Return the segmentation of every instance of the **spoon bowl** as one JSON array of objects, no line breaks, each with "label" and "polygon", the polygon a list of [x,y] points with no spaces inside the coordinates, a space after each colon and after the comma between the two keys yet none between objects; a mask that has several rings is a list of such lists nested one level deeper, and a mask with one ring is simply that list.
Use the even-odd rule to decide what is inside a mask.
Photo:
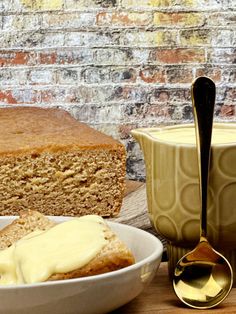
[{"label": "spoon bowl", "polygon": [[173,284],[174,290],[178,298],[184,303],[192,308],[205,309],[214,307],[221,303],[227,296],[232,288],[233,280],[233,274],[231,265],[224,256],[211,247],[207,239],[207,196],[210,158],[212,129],[213,118],[215,97],[215,85],[213,81],[206,77],[199,77],[192,83],[192,93],[193,111],[195,123],[196,136],[198,159],[201,207],[200,228],[200,240],[196,248],[182,257],[176,265],[173,280]]},{"label": "spoon bowl", "polygon": [[232,287],[232,277],[231,267],[227,260],[219,253],[213,249],[207,241],[204,240],[199,242],[199,243],[195,249],[187,254],[180,260],[176,266],[174,277],[174,288],[177,295],[182,302],[189,306],[194,308],[205,309],[213,307],[221,303],[226,298]]}]

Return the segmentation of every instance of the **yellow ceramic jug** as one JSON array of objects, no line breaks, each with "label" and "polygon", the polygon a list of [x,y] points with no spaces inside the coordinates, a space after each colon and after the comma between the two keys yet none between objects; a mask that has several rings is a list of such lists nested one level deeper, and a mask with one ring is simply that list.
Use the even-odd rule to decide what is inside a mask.
[{"label": "yellow ceramic jug", "polygon": [[[145,128],[133,130],[132,135],[138,141],[143,152],[146,169],[146,182],[148,211],[151,222],[155,228],[167,241],[167,246],[169,269],[170,276],[178,260],[195,246],[199,239],[199,223],[200,210],[198,168],[194,126],[189,124],[158,128]],[[209,240],[213,246],[227,257],[236,273],[236,123],[216,123],[213,128],[212,139],[212,149],[209,182],[208,207],[208,230]]]}]

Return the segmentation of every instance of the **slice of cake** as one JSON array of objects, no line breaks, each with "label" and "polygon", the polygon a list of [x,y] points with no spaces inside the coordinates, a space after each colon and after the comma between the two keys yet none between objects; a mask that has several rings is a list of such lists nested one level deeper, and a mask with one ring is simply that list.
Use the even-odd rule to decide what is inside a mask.
[{"label": "slice of cake", "polygon": [[33,107],[0,108],[0,193],[1,197],[0,208],[0,215],[16,215],[21,209],[30,208],[48,215],[60,215],[79,216],[89,214],[97,214],[103,216],[114,216],[118,214],[121,206],[124,190],[125,168],[126,155],[124,146],[119,142],[108,136],[84,124],[77,121],[67,112],[57,109],[45,109]]},{"label": "slice of cake", "polygon": [[40,282],[50,280],[59,280],[75,278],[100,274],[120,269],[128,266],[134,264],[135,260],[131,251],[110,228],[108,224],[100,216],[94,215],[88,215],[70,220],[57,224],[47,217],[35,211],[27,210],[21,212],[19,217],[0,231],[0,284],[19,284]]}]

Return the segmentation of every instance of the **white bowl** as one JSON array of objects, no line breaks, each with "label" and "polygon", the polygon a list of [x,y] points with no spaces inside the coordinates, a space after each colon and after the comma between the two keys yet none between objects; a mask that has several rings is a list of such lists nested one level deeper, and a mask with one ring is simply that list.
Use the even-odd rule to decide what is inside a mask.
[{"label": "white bowl", "polygon": [[[160,240],[152,235],[140,229],[114,222],[107,222],[112,230],[124,241],[134,254],[136,261],[134,265],[115,271],[104,274],[75,279],[63,280],[32,284],[8,286],[0,286],[0,313],[9,314],[27,314],[31,313],[36,314],[45,314],[49,313],[64,314],[74,313],[79,314],[103,314],[116,309],[130,301],[140,294],[153,278],[160,264],[163,250],[162,244]],[[17,217],[0,217],[0,229]],[[69,219],[68,217],[49,217],[56,222],[62,222]]]}]

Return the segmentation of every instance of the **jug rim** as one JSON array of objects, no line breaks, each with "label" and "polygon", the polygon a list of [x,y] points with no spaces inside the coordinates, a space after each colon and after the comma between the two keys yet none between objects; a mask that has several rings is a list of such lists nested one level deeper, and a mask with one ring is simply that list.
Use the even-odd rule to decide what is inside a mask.
[{"label": "jug rim", "polygon": [[[165,130],[170,130],[183,128],[190,128],[194,127],[194,123],[183,123],[181,124],[169,125],[153,127],[149,127],[139,128],[131,130],[131,134],[137,139],[137,135],[143,135],[155,142],[169,144],[167,145],[180,146],[195,147],[196,145],[195,143],[191,143],[177,142],[161,139],[156,137],[152,135],[152,132],[155,132]],[[231,129],[235,129],[236,131],[236,122],[234,121],[225,121],[219,122],[218,121],[213,123],[213,131],[215,127],[216,128]],[[234,141],[226,143],[213,143],[212,146],[223,147],[231,146],[236,144],[236,136]]]}]

